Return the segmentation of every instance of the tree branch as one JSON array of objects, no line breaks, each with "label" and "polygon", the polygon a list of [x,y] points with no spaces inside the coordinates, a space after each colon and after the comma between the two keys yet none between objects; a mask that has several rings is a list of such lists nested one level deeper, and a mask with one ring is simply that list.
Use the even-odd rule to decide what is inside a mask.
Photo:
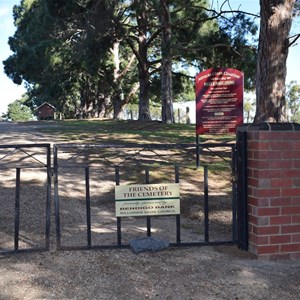
[{"label": "tree branch", "polygon": [[129,71],[135,59],[136,55],[134,54],[132,54],[126,66],[123,71],[119,74],[121,78],[125,76],[128,71]]},{"label": "tree branch", "polygon": [[138,60],[140,64],[142,63],[138,50],[136,49],[130,38],[126,38],[126,40],[129,46]]},{"label": "tree branch", "polygon": [[129,103],[132,98],[137,92],[139,88],[140,87],[139,82],[136,82],[132,87],[130,91],[124,100],[123,99],[122,105],[126,105],[125,104]]},{"label": "tree branch", "polygon": [[[188,51],[200,51],[204,49],[207,50],[217,48],[231,48],[237,55],[242,56],[243,56],[242,54],[235,49],[231,45],[225,44],[215,44],[211,45],[203,45],[199,47],[195,48],[189,47],[188,48],[184,47],[177,47],[178,49]],[[254,51],[257,49],[251,46],[245,46],[245,48],[249,48],[249,49]]]},{"label": "tree branch", "polygon": [[291,47],[294,43],[295,45],[296,41],[300,38],[300,33],[293,36],[289,37],[288,36],[288,40],[293,39],[291,40],[293,41],[289,42],[288,47]]},{"label": "tree branch", "polygon": [[[219,18],[223,18],[224,19],[229,20],[226,16],[226,14],[234,14],[234,13],[238,14],[242,14],[250,16],[257,18],[260,18],[260,16],[256,14],[250,13],[243,11],[239,10],[222,10],[218,11],[214,9],[210,9],[205,7],[199,6],[192,6],[191,9],[197,9],[204,10],[210,13],[211,13],[211,15],[204,18],[196,19],[189,18],[185,19],[185,23],[186,21],[197,22],[205,22],[210,20],[214,20]],[[177,23],[179,24],[182,22],[181,21]],[[177,25],[175,24],[174,24],[175,26]]]},{"label": "tree branch", "polygon": [[152,34],[152,36],[148,39],[147,43],[147,47],[149,47],[151,44],[153,40],[155,40],[156,37],[161,33],[161,29],[158,30]]},{"label": "tree branch", "polygon": [[161,5],[165,13],[168,13],[168,9],[165,2],[166,1],[160,0]]}]

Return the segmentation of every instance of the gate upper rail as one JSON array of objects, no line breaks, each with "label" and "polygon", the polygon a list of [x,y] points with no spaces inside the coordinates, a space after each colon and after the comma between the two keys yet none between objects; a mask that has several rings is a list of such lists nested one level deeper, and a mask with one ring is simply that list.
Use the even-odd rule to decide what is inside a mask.
[{"label": "gate upper rail", "polygon": [[[104,151],[108,149],[123,150],[123,152],[119,151],[114,154],[105,152],[106,155],[101,157],[100,160],[108,162],[116,166],[120,166],[125,162],[132,159],[137,160],[143,157],[142,153],[146,151],[148,152],[147,159],[141,160],[146,164],[155,163],[150,158],[156,157],[155,161],[164,164],[190,164],[190,166],[196,165],[198,168],[200,165],[201,157],[212,155],[217,156],[232,166],[233,156],[235,153],[235,144],[225,143],[202,143],[194,144],[190,143],[174,144],[139,144],[135,143],[117,144],[110,143],[106,144],[62,144],[54,144],[54,166],[57,167],[55,164],[58,163],[56,158],[59,151],[67,152],[71,152],[72,149],[76,149],[75,153],[64,160],[65,163],[76,160],[79,156],[88,154],[89,160],[80,162],[89,165],[94,161],[99,163],[99,160],[91,159],[95,155],[99,154],[99,150]],[[172,151],[172,157],[177,156],[177,158],[184,152],[190,155],[184,157],[184,160],[178,159],[174,161],[170,160],[170,152],[158,152],[163,150],[168,151]],[[222,150],[223,147],[231,150],[230,151]],[[134,150],[129,152],[125,150]],[[153,156],[148,154],[152,152]],[[216,149],[221,149],[217,152]]]}]

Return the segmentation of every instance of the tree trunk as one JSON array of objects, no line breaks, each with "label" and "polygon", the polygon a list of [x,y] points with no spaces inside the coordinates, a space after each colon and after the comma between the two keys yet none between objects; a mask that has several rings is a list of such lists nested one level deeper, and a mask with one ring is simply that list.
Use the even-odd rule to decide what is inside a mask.
[{"label": "tree trunk", "polygon": [[119,49],[120,43],[117,41],[115,41],[111,50],[112,56],[113,56],[114,68],[113,90],[114,92],[112,100],[113,100],[113,118],[116,119],[120,119],[122,111],[122,102],[123,94],[121,81],[120,76],[120,64]]},{"label": "tree trunk", "polygon": [[149,76],[147,72],[146,73],[141,70],[140,71],[140,66],[139,69],[139,84],[140,88],[139,93],[139,115],[138,119],[142,121],[151,120],[149,102],[149,91],[150,85]]},{"label": "tree trunk", "polygon": [[[112,99],[113,103],[113,119],[120,119],[123,108],[130,100],[136,92],[137,87],[136,83],[132,85],[131,91],[124,98],[123,87],[123,79],[132,67],[135,60],[135,55],[133,54],[129,57],[123,58],[121,63],[120,54],[120,41],[115,41],[111,50],[113,58],[114,65],[113,92],[114,90]],[[121,69],[121,65],[124,65],[123,69]]]},{"label": "tree trunk", "polygon": [[162,7],[161,14],[162,36],[162,61],[161,84],[162,108],[162,123],[175,123],[174,117],[172,87],[173,89],[172,78],[172,66],[171,43],[171,38],[172,34],[170,18],[169,4],[169,0],[161,0]]},{"label": "tree trunk", "polygon": [[139,65],[138,63],[139,77],[140,88],[139,99],[139,115],[138,119],[143,121],[144,120],[151,120],[149,103],[150,104],[149,98],[150,96],[149,90],[150,88],[150,79],[148,59],[148,55],[147,32],[147,16],[145,10],[139,8],[137,11],[137,20],[139,32],[138,37],[138,57]]},{"label": "tree trunk", "polygon": [[260,10],[261,16],[259,41],[256,76],[256,115],[254,121],[255,123],[262,122],[283,122],[286,120],[285,111],[285,90],[286,68],[286,62],[288,54],[289,41],[288,36],[291,28],[292,20],[292,11],[296,0],[260,0]]}]

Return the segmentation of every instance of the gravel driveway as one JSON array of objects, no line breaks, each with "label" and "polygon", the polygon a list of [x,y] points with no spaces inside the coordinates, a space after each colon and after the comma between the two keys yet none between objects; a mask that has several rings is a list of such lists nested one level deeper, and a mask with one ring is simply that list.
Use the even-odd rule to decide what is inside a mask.
[{"label": "gravel driveway", "polygon": [[[299,299],[300,291],[300,260],[290,261],[265,261],[255,259],[250,253],[238,250],[236,246],[207,246],[203,247],[179,248],[169,248],[160,252],[135,254],[129,249],[114,250],[56,251],[53,246],[48,252],[21,253],[14,255],[0,255],[0,299],[6,300],[21,299],[31,300],[36,299],[124,299],[132,300],[141,299],[181,300],[186,299],[265,299]],[[50,135],[46,136],[39,131],[44,124],[30,124],[0,123],[1,142],[4,144],[32,142],[51,142],[56,138]]]},{"label": "gravel driveway", "polygon": [[256,260],[246,253],[238,251],[235,247],[223,247],[214,248],[210,247],[195,248],[169,249],[162,252],[135,254],[128,250],[83,251],[53,252],[24,254],[1,258],[0,275],[0,299],[126,299],[131,300],[138,299],[204,299],[252,299],[299,299],[300,290],[299,283],[300,261],[289,262],[285,261],[275,262]]}]

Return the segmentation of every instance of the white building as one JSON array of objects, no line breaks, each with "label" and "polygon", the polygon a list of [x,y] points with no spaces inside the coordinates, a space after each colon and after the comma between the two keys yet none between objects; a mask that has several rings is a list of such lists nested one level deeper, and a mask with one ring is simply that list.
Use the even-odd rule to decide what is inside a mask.
[{"label": "white building", "polygon": [[189,101],[185,102],[177,102],[173,103],[173,106],[175,118],[175,122],[178,123],[188,123],[195,124],[196,122],[196,102],[194,101]]}]

